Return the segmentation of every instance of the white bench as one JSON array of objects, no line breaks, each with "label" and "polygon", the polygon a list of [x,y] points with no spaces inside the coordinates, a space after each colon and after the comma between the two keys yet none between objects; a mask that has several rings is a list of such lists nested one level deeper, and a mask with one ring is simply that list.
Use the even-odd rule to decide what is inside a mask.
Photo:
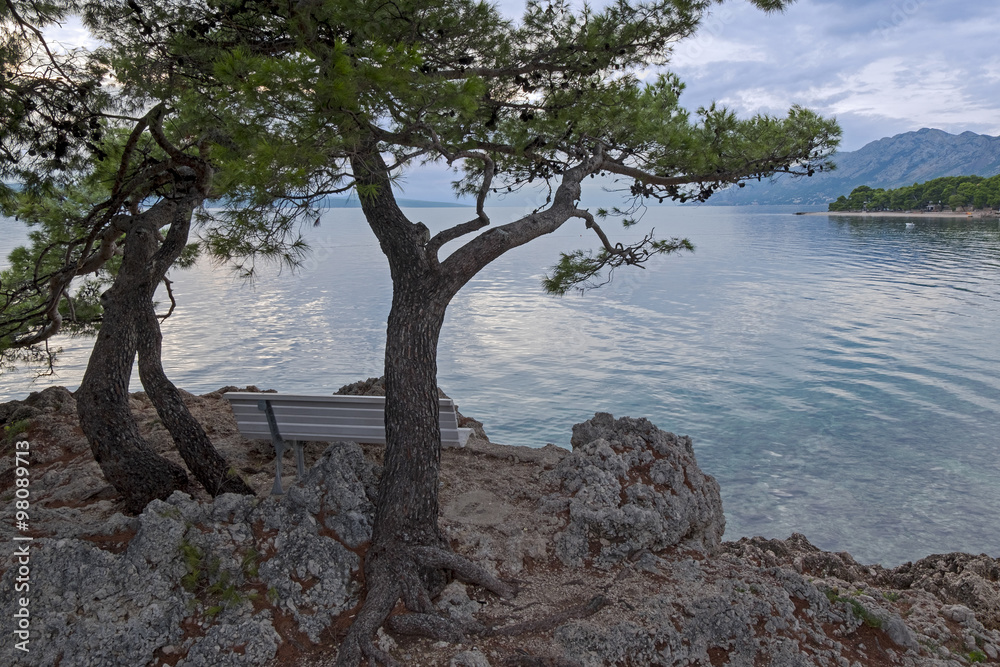
[{"label": "white bench", "polygon": [[[317,441],[332,442],[347,441],[382,444],[386,441],[384,421],[385,398],[380,396],[333,395],[325,396],[246,392],[228,392],[222,396],[230,402],[240,433],[248,439],[270,439],[276,451],[276,476],[272,493],[281,494],[282,459],[286,441],[290,442],[295,449],[298,479],[304,475],[302,441]],[[464,447],[473,429],[458,428],[457,408],[451,399],[441,398],[439,402],[442,447]]]}]

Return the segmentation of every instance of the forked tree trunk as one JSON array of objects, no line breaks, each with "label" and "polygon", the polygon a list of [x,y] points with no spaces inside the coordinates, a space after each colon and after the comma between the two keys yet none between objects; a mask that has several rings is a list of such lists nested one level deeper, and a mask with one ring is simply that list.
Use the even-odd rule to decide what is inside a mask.
[{"label": "forked tree trunk", "polygon": [[153,260],[151,268],[151,282],[144,310],[136,319],[137,333],[138,367],[142,385],[153,404],[161,421],[170,434],[188,468],[202,485],[213,497],[223,493],[254,495],[253,489],[232,469],[224,456],[216,449],[200,424],[188,410],[178,389],[165,374],[162,364],[162,334],[159,321],[156,316],[153,301],[156,287],[179,256],[187,243],[194,206],[199,201],[196,197],[185,209],[178,212],[162,245]]},{"label": "forked tree trunk", "polygon": [[[194,206],[201,200],[193,195],[179,203],[162,201],[146,212],[135,217],[125,243],[122,266],[111,289],[102,296],[104,320],[78,396],[78,414],[96,459],[109,482],[121,493],[130,511],[138,512],[153,498],[162,498],[187,485],[187,477],[183,469],[156,454],[139,433],[138,426],[128,407],[128,389],[133,363],[138,352],[140,377],[144,388],[188,467],[211,495],[227,492],[254,494],[253,490],[232,470],[186,407],[179,392],[163,371],[161,359],[162,336],[152,301],[157,287],[186,244]],[[161,246],[156,232],[167,223],[171,226]]]},{"label": "forked tree trunk", "polygon": [[144,439],[129,408],[129,383],[137,349],[138,336],[137,323],[144,313],[150,298],[150,263],[158,246],[157,230],[176,213],[177,203],[162,201],[148,211],[134,217],[126,238],[122,263],[112,287],[102,295],[103,321],[81,385],[76,394],[80,424],[90,443],[93,454],[105,477],[123,497],[127,510],[138,514],[152,499],[168,497],[173,491],[187,486],[187,476],[183,468],[159,456]]},{"label": "forked tree trunk", "polygon": [[180,392],[166,375],[162,367],[161,354],[162,333],[150,299],[146,311],[138,320],[138,368],[143,387],[152,402],[161,421],[170,434],[188,468],[202,485],[213,497],[223,493],[234,493],[254,495],[254,491],[230,466],[225,457],[218,452],[200,424],[191,414],[184,402]]}]

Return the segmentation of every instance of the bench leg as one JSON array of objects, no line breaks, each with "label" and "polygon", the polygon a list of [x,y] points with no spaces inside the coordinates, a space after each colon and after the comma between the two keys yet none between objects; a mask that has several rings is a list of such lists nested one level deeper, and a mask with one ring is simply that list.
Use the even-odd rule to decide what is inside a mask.
[{"label": "bench leg", "polygon": [[282,461],[285,444],[278,429],[277,422],[271,404],[267,399],[258,401],[258,410],[265,412],[271,435],[272,443],[276,453],[276,476],[272,492],[273,495],[282,495],[283,491],[281,486],[282,466]]},{"label": "bench leg", "polygon": [[279,440],[274,440],[273,443],[276,453],[276,475],[274,485],[272,491],[272,495],[283,495],[283,490],[281,485],[282,469],[282,460],[285,447],[283,441]]},{"label": "bench leg", "polygon": [[304,468],[304,459],[303,444],[299,441],[291,441],[295,449],[297,470],[297,479],[301,480],[304,476],[305,473]]}]

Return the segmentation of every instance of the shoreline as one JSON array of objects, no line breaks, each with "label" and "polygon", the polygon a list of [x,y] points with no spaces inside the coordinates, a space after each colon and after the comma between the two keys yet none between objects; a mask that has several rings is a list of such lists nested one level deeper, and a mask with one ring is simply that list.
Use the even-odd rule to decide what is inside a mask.
[{"label": "shoreline", "polygon": [[[465,447],[441,451],[439,522],[451,549],[518,585],[516,603],[502,603],[455,579],[430,602],[436,615],[512,631],[429,638],[381,630],[377,645],[412,666],[616,665],[627,655],[637,664],[736,664],[961,667],[973,663],[1000,665],[1000,559],[984,554],[941,552],[893,567],[859,563],[848,553],[821,550],[797,532],[786,539],[755,537],[725,540],[720,486],[697,465],[690,439],[661,430],[648,421],[600,413],[573,428],[573,452],[552,445],[537,449],[497,444],[478,432]],[[75,397],[63,387],[50,387],[15,405],[0,403],[0,423],[28,422],[18,436],[31,448],[31,569],[0,565],[0,584],[13,591],[15,576],[31,577],[31,601],[0,597],[0,615],[29,618],[23,636],[41,664],[53,664],[73,651],[101,664],[177,663],[272,667],[331,667],[361,600],[363,558],[370,540],[382,446],[349,444],[305,448],[308,471],[300,481],[287,466],[288,494],[271,496],[275,456],[270,442],[240,436],[224,392],[258,390],[228,386],[198,397],[182,391],[185,403],[222,452],[258,493],[253,497],[225,494],[212,498],[198,484],[151,503],[139,516],[125,515],[113,489],[106,482],[78,425]],[[180,465],[179,455],[144,392],[130,393],[130,407],[150,448]],[[14,540],[14,525],[7,525],[5,539]]]},{"label": "shoreline", "polygon": [[993,211],[987,212],[983,211],[963,212],[947,211],[935,212],[913,211],[881,211],[877,212],[863,211],[813,211],[811,212],[796,212],[796,215],[817,216],[855,217],[872,218],[915,218],[938,219],[971,219],[975,220],[988,219],[1000,219],[1000,214]]}]

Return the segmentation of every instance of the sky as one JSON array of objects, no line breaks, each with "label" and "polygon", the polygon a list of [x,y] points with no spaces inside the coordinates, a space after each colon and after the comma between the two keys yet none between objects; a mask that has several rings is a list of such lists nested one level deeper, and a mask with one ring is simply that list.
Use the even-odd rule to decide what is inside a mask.
[{"label": "sky", "polygon": [[676,46],[672,68],[686,83],[685,105],[698,106],[716,100],[742,115],[756,113],[783,114],[791,104],[798,104],[838,119],[843,130],[842,151],[853,151],[874,140],[927,127],[958,134],[965,131],[1000,136],[1000,7],[995,0],[903,0],[883,1],[843,0],[800,0],[780,14],[767,14],[740,0],[717,6],[697,36]]},{"label": "sky", "polygon": [[[852,151],[881,138],[929,127],[957,134],[966,131],[997,136],[1000,132],[1000,7],[995,0],[875,0],[799,0],[782,13],[765,13],[743,0],[732,0],[715,6],[695,36],[676,45],[670,69],[687,85],[680,101],[691,110],[715,101],[746,117],[758,113],[782,115],[795,103],[838,120],[843,130],[841,151]],[[444,169],[426,168],[405,178],[403,195],[423,200],[433,196],[451,200],[448,174]],[[86,35],[76,23],[52,34],[70,44],[86,43]],[[523,0],[502,0],[497,3],[503,13],[515,18],[522,12]],[[604,0],[594,0],[593,6],[605,4]]]}]

